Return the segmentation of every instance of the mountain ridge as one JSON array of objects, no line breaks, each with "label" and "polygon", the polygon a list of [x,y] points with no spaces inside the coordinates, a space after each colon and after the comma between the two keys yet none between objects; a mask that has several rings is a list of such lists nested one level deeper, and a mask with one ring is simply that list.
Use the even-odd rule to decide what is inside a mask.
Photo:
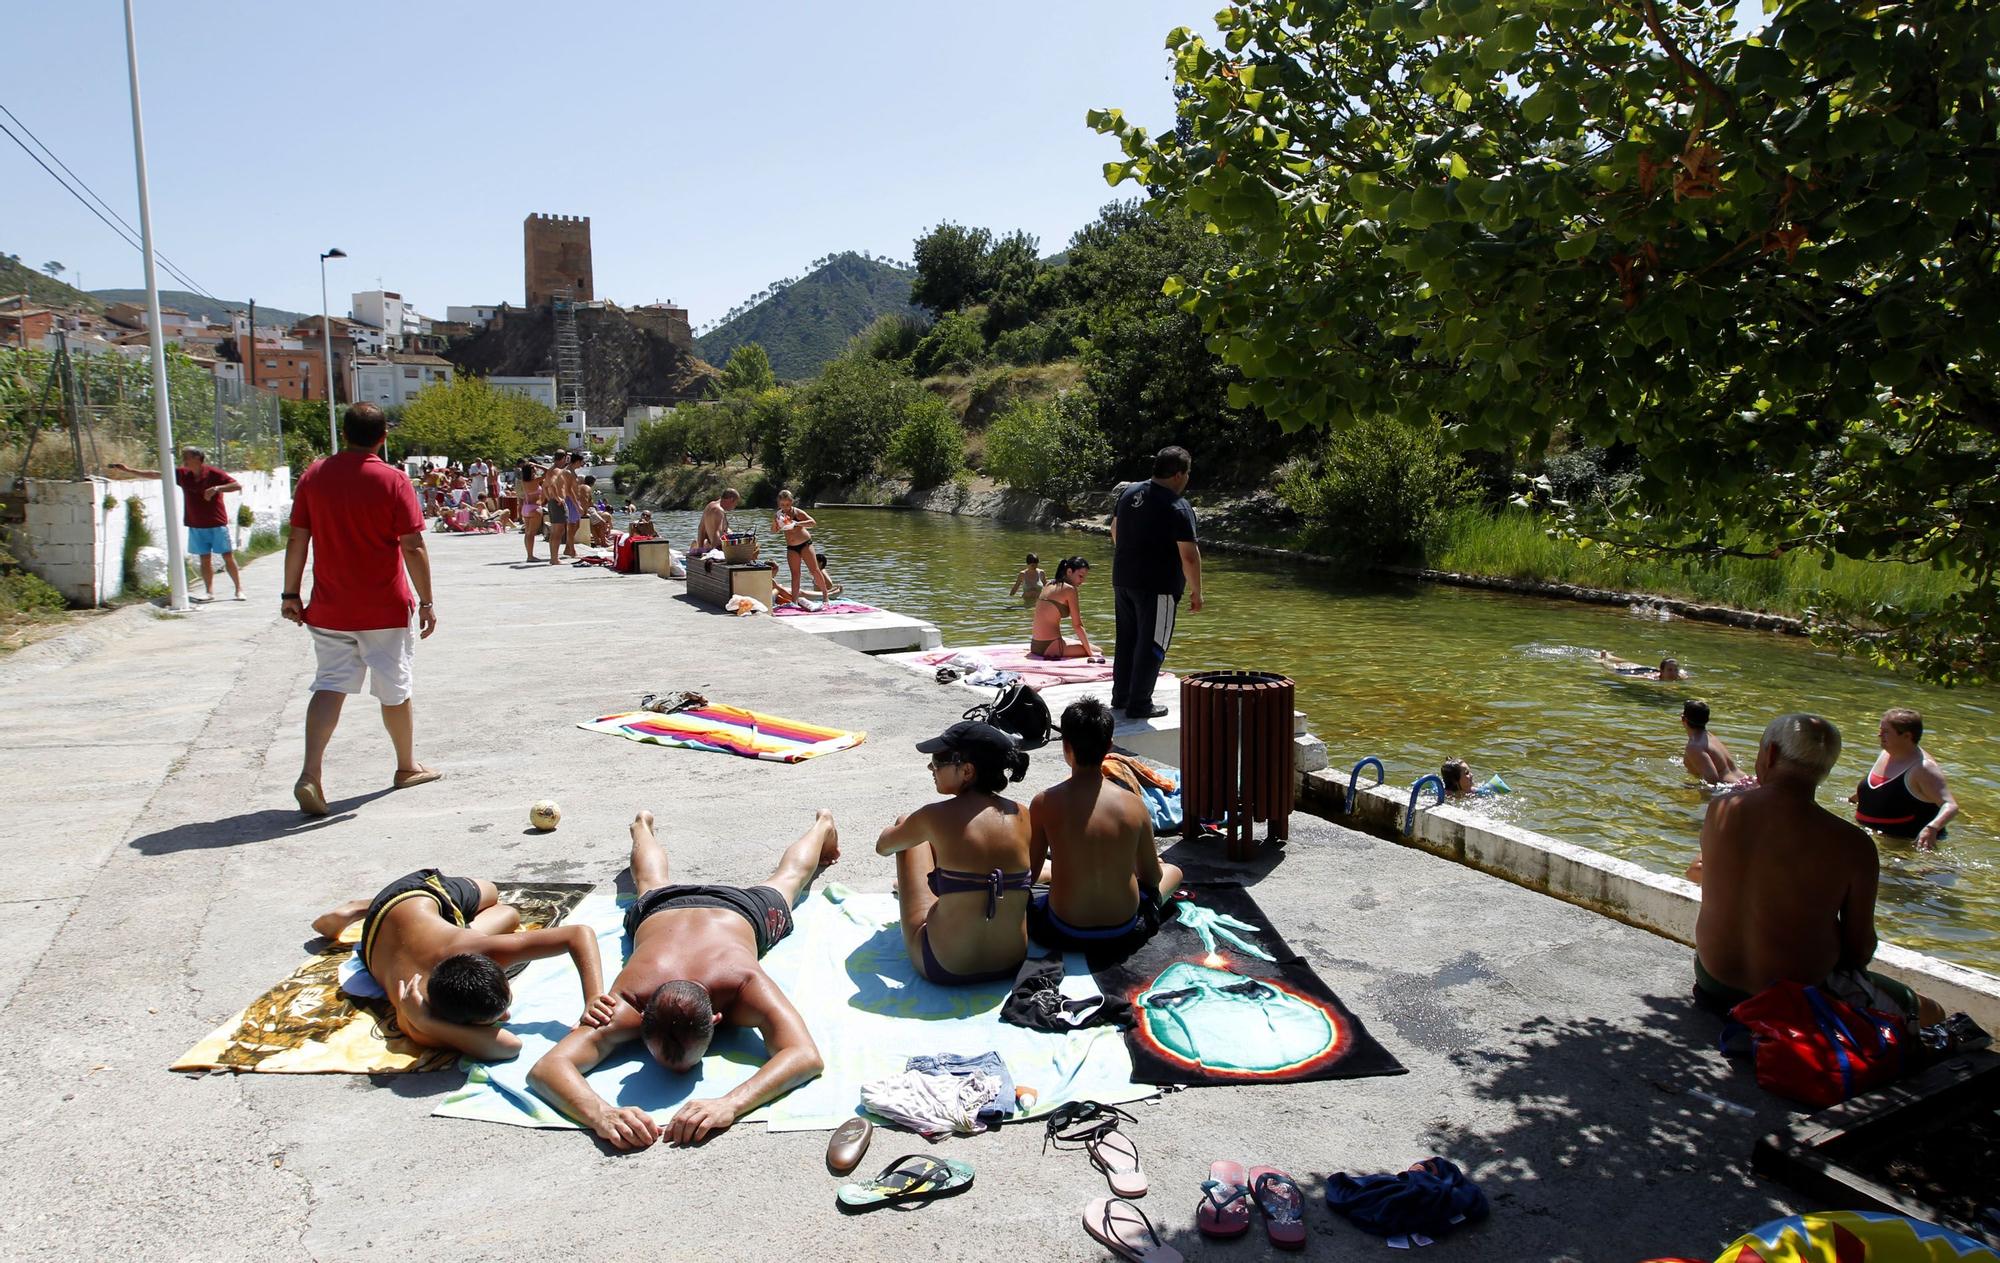
[{"label": "mountain ridge", "polygon": [[[247,310],[249,302],[214,299],[187,291],[162,289],[159,293],[162,307],[171,307],[218,324],[228,324],[231,311]],[[119,302],[141,305],[145,302],[145,289],[120,288],[91,290],[88,294],[104,304]],[[307,314],[274,307],[258,305],[259,324],[289,326],[295,324]]]},{"label": "mountain ridge", "polygon": [[914,273],[889,263],[843,251],[818,268],[695,340],[700,356],[711,364],[722,365],[737,347],[753,341],[763,346],[779,379],[797,380],[811,377],[842,352],[852,338],[884,314],[918,314],[908,300]]}]

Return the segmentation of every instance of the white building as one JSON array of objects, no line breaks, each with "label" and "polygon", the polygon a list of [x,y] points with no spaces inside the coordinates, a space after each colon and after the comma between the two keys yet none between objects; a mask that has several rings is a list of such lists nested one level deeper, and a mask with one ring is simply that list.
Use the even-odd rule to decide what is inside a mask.
[{"label": "white building", "polygon": [[370,402],[384,408],[400,408],[424,387],[453,380],[453,369],[449,362],[438,356],[392,352],[381,359],[356,361],[354,373],[354,398],[356,402]]},{"label": "white building", "polygon": [[464,306],[448,305],[446,312],[446,321],[468,324],[476,328],[483,328],[495,318],[499,310],[499,304]]},{"label": "white building", "polygon": [[379,291],[355,292],[351,297],[351,319],[381,331],[385,349],[393,351],[403,348],[405,336],[424,332],[427,322],[397,292]]},{"label": "white building", "polygon": [[553,410],[557,407],[556,379],[552,376],[492,376],[484,379],[490,387],[526,398],[542,404]]}]

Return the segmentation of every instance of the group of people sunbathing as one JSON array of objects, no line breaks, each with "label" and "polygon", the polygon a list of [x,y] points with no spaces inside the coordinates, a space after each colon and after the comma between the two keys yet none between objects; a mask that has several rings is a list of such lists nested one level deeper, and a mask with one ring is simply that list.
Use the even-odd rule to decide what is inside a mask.
[{"label": "group of people sunbathing", "polygon": [[[494,1061],[519,1054],[520,1040],[505,1029],[513,999],[505,969],[525,961],[568,954],[582,985],[578,1023],[530,1070],[529,1083],[542,1098],[620,1150],[641,1149],[661,1139],[695,1144],[823,1071],[823,1059],[801,1014],[760,965],[761,957],[793,929],[792,909],[812,877],[841,857],[832,813],[822,809],[762,882],[751,886],[675,883],[651,813],[640,811],[631,825],[631,873],[637,896],[625,915],[629,957],[606,988],[595,932],[581,923],[519,933],[518,912],[500,903],[495,883],[420,870],[395,880],[370,900],[348,902],[315,919],[314,930],[331,938],[359,920],[361,962],[386,994],[401,1032],[416,1043]],[[1105,775],[1114,719],[1103,702],[1085,698],[1061,716],[1062,753],[1071,775],[1024,805],[1004,795],[1029,764],[1012,736],[988,724],[962,720],[919,745],[941,799],[898,819],[878,837],[877,853],[896,856],[902,935],[913,965],[930,982],[947,985],[1011,978],[1028,955],[1030,939],[1051,950],[1135,946],[1155,930],[1183,874],[1158,858],[1150,813],[1139,797]],[[755,1029],[769,1057],[745,1083],[718,1097],[687,1100],[663,1128],[643,1108],[615,1106],[598,1095],[584,1076],[620,1046],[635,1039],[670,1073],[692,1072],[721,1025]]]}]

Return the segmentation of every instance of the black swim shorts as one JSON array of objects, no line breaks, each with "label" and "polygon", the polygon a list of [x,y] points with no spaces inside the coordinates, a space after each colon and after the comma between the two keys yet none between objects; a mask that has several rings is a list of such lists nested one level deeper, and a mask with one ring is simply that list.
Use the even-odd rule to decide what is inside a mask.
[{"label": "black swim shorts", "polygon": [[640,924],[655,913],[668,909],[706,907],[730,909],[743,916],[753,929],[759,958],[792,932],[793,924],[790,905],[780,891],[768,885],[744,887],[696,884],[671,884],[644,892],[629,908],[625,918],[624,929],[627,937],[635,937]]},{"label": "black swim shorts", "polygon": [[480,894],[478,883],[472,879],[444,876],[435,868],[414,871],[388,884],[374,897],[362,921],[361,952],[364,965],[368,961],[378,923],[390,908],[410,898],[426,896],[435,902],[441,917],[461,927],[469,926],[479,910]]}]

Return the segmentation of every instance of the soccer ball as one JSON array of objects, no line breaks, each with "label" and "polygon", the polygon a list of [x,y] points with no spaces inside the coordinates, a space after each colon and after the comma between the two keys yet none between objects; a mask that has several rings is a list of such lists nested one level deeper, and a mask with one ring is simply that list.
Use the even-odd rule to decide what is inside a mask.
[{"label": "soccer ball", "polygon": [[537,802],[529,809],[529,823],[535,830],[545,832],[555,830],[561,819],[561,807],[554,801],[545,799]]}]

